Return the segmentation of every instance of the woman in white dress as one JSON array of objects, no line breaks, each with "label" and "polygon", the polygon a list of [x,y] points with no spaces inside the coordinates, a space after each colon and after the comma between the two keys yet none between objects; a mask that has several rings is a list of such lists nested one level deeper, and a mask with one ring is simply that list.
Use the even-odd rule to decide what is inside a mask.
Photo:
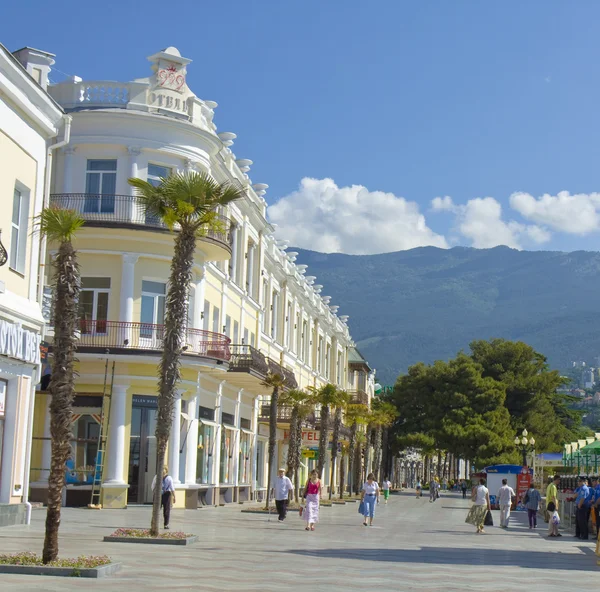
[{"label": "woman in white dress", "polygon": [[315,531],[315,525],[319,520],[319,509],[321,490],[321,483],[317,471],[313,470],[310,475],[309,480],[307,481],[304,493],[304,497],[306,501],[306,506],[303,512],[303,517],[307,524],[305,530]]}]

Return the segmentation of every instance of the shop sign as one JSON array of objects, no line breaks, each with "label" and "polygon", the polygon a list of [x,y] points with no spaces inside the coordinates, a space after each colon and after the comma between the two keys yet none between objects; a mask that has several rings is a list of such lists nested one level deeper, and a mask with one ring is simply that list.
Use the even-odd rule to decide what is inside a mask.
[{"label": "shop sign", "polygon": [[23,328],[20,323],[14,323],[6,320],[0,319],[0,354],[34,364],[40,364],[41,360],[40,355],[40,350],[41,338],[40,334]]},{"label": "shop sign", "polygon": [[148,408],[157,409],[158,407],[158,398],[153,396],[133,395],[132,400],[132,406],[139,407],[144,407]]},{"label": "shop sign", "polygon": [[318,459],[318,449],[314,448],[310,449],[306,449],[302,450],[302,454],[303,458],[308,459]]}]

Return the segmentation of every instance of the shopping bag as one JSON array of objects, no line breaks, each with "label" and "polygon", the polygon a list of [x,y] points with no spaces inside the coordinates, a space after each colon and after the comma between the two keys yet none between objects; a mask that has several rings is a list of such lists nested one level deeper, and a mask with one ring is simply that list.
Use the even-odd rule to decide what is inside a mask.
[{"label": "shopping bag", "polygon": [[361,501],[359,504],[358,509],[358,513],[362,515],[364,515],[365,506],[364,501]]},{"label": "shopping bag", "polygon": [[493,519],[492,514],[490,510],[488,510],[484,521],[484,525],[487,526],[493,526]]}]

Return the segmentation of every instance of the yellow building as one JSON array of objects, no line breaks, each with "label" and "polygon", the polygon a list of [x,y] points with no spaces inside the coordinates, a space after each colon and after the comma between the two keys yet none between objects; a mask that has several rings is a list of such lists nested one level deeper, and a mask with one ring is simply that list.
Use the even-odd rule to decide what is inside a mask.
[{"label": "yellow building", "polygon": [[38,292],[40,254],[44,252],[39,237],[33,230],[33,220],[43,207],[48,155],[68,138],[57,139],[66,120],[68,137],[68,122],[60,108],[45,91],[49,67],[53,62],[51,54],[25,47],[13,55],[0,44],[0,193],[4,202],[0,214],[0,514],[0,526],[28,522],[30,507],[27,500],[31,436],[35,387],[40,378],[40,342],[44,322],[40,303],[42,294]]},{"label": "yellow building", "polygon": [[[188,342],[182,365],[182,380],[169,444],[168,465],[178,490],[178,505],[187,507],[258,499],[266,489],[266,433],[260,426],[261,399],[269,394],[261,384],[269,369],[286,374],[288,387],[320,386],[329,382],[347,387],[348,349],[352,344],[347,325],[333,311],[304,267],[295,264],[295,253],[286,252],[286,244],[273,238],[274,229],[266,219],[265,184],[252,184],[248,175],[252,161],[236,158],[232,151],[234,133],[217,133],[213,120],[216,103],[196,97],[186,84],[186,69],[190,62],[171,47],[150,56],[151,76],[126,83],[83,81],[77,77],[50,87],[50,93],[73,119],[70,145],[56,158],[50,203],[78,210],[86,221],[75,242],[81,263],[82,285],[77,396],[75,401],[73,458],[69,464],[66,504],[89,504],[102,429],[107,434],[107,448],[103,460],[102,504],[107,508],[151,501],[150,487],[154,474],[157,377],[169,267],[173,251],[173,236],[159,221],[145,215],[127,179],[135,176],[155,182],[175,171],[207,171],[219,182],[230,181],[242,184],[246,197],[220,212],[227,229],[198,239],[189,305]],[[41,443],[33,467],[45,468],[49,462],[47,397],[39,395],[36,408],[36,442]],[[32,498],[44,500],[46,486],[42,472],[33,475]]]}]

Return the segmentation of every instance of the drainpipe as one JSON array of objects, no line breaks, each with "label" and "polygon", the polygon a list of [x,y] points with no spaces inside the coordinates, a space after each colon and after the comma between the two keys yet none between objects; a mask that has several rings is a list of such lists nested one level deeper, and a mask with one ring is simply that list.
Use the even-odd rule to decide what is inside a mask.
[{"label": "drainpipe", "polygon": [[[35,396],[35,387],[41,379],[41,366],[39,363],[34,370],[32,376],[32,389],[28,412],[28,434],[26,454],[26,464],[24,473],[23,496],[23,501],[26,507],[26,524],[30,525],[31,520],[32,506],[28,499],[29,491],[31,458]],[[47,152],[47,157],[45,171],[42,208],[48,206],[53,152],[69,143],[72,119],[70,115],[63,114],[62,118],[64,125],[64,131],[63,140],[49,146]],[[40,242],[38,260],[39,269],[38,274],[38,290],[37,299],[41,307],[43,294],[46,242],[46,238],[42,235]]]}]

